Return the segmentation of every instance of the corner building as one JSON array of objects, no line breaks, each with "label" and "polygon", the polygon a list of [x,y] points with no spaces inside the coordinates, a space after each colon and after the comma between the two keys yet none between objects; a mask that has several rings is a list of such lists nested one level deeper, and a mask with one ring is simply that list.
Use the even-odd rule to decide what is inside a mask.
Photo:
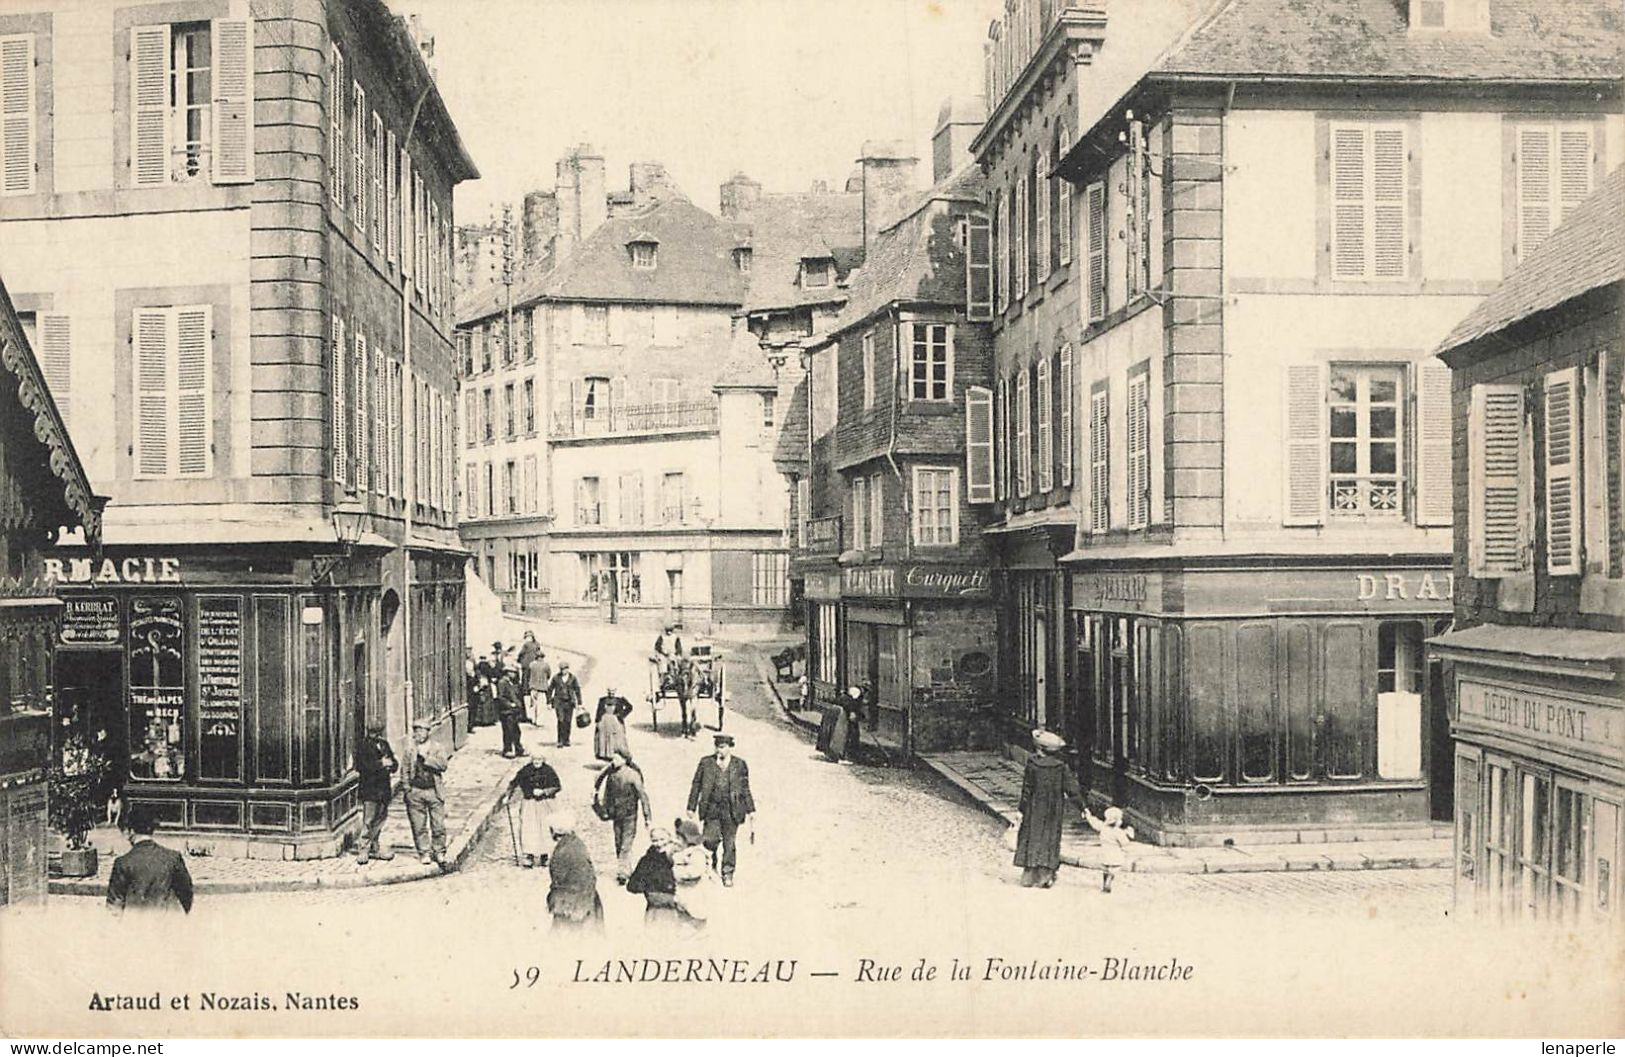
[{"label": "corner building", "polygon": [[0,20],[6,99],[27,99],[26,122],[7,117],[0,223],[19,315],[41,349],[49,384],[96,490],[115,496],[99,556],[66,540],[47,561],[67,608],[55,653],[55,694],[85,728],[105,733],[132,804],[146,804],[185,845],[227,855],[299,858],[337,854],[359,822],[353,749],[365,724],[378,720],[401,748],[414,718],[430,718],[439,737],[455,742],[461,696],[464,561],[453,523],[456,367],[451,340],[452,188],[477,174],[447,113],[414,32],[379,0],[109,4],[41,1],[6,4]]}]

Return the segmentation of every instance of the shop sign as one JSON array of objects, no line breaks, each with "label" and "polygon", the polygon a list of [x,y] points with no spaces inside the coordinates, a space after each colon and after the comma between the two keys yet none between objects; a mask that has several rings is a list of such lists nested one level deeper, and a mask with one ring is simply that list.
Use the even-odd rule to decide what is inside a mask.
[{"label": "shop sign", "polygon": [[843,595],[857,597],[898,597],[898,569],[894,566],[862,566],[843,569],[841,573],[841,590]]},{"label": "shop sign", "polygon": [[1453,572],[1423,572],[1419,573],[1387,572],[1356,574],[1358,598],[1361,602],[1378,601],[1400,601],[1417,600],[1450,601],[1453,597]]},{"label": "shop sign", "polygon": [[61,644],[67,646],[117,646],[121,640],[118,600],[110,596],[94,596],[79,598],[69,598],[64,601],[59,638]]},{"label": "shop sign", "polygon": [[232,779],[237,778],[243,702],[242,673],[243,649],[243,619],[241,598],[232,596],[199,598],[198,606],[197,664],[199,683],[200,760],[202,777]]},{"label": "shop sign", "polygon": [[176,558],[161,558],[132,556],[119,560],[105,558],[98,562],[88,558],[75,558],[67,559],[45,558],[43,562],[46,579],[60,583],[132,584],[181,583],[180,560]]},{"label": "shop sign", "polygon": [[1114,574],[1092,573],[1078,575],[1074,581],[1074,596],[1082,606],[1099,610],[1137,611],[1160,608],[1162,597],[1160,574]]},{"label": "shop sign", "polygon": [[1538,690],[1462,679],[1458,681],[1458,708],[1462,725],[1492,732],[1516,735],[1525,740],[1593,755],[1601,754],[1616,760],[1625,752],[1625,714],[1618,707],[1568,698]]},{"label": "shop sign", "polygon": [[842,569],[841,594],[850,597],[936,599],[985,598],[991,597],[991,576],[987,569],[970,565],[930,564],[860,566]]}]

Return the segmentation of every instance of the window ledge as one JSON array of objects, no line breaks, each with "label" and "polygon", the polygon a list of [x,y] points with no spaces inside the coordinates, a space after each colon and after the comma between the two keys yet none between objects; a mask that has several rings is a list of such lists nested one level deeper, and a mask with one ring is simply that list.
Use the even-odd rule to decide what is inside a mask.
[{"label": "window ledge", "polygon": [[1066,284],[1070,276],[1070,262],[1062,264],[1053,271],[1048,280],[1048,289],[1053,292]]},{"label": "window ledge", "polygon": [[1581,612],[1588,614],[1616,615],[1625,610],[1625,579],[1609,578],[1602,572],[1595,572],[1582,577],[1579,606]]}]

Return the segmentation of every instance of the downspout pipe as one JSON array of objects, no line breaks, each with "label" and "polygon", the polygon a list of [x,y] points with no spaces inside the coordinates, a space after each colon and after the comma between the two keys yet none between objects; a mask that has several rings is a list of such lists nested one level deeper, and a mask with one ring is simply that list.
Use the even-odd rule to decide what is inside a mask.
[{"label": "downspout pipe", "polygon": [[[412,619],[413,606],[412,587],[413,565],[411,547],[415,505],[418,499],[416,483],[417,474],[403,474],[403,485],[407,494],[403,516],[403,596],[401,604],[404,707],[406,730],[414,720],[415,696],[412,663],[414,653]],[[403,420],[402,433],[411,437],[410,446],[403,440],[403,448],[413,452],[414,470],[418,449],[417,424],[419,417],[417,405],[418,392],[412,373],[412,335],[410,297],[410,284],[404,266],[399,272],[403,360],[402,369],[403,385],[411,392],[411,427]],[[402,151],[409,156],[421,110],[431,86],[426,82],[414,104],[402,143]],[[403,244],[400,248],[403,262],[409,249]],[[450,741],[456,742],[454,721]],[[415,245],[417,230],[414,226],[413,235]],[[460,662],[460,658],[451,658],[453,663]],[[465,586],[465,608],[467,603]]]}]

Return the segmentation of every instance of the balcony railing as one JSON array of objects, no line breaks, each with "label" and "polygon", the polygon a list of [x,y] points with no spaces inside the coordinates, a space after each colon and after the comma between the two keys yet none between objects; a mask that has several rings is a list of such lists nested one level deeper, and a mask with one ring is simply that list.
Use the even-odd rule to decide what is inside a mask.
[{"label": "balcony railing", "polygon": [[576,524],[581,525],[597,525],[601,523],[601,504],[591,504],[589,505],[578,506],[576,513]]},{"label": "balcony railing", "polygon": [[550,435],[555,438],[570,438],[586,436],[715,428],[718,421],[718,409],[715,400],[679,403],[662,403],[595,409],[589,414],[585,408],[556,409],[550,425]]},{"label": "balcony railing", "polygon": [[841,551],[842,529],[842,517],[838,516],[810,519],[807,524],[805,552],[809,554],[837,554]]}]

